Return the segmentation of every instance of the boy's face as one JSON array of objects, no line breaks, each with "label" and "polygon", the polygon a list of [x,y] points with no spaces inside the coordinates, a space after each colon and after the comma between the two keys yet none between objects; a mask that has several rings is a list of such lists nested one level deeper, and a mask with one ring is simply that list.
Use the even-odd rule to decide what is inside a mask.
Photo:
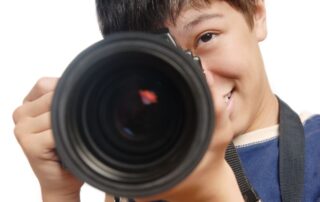
[{"label": "boy's face", "polygon": [[263,1],[260,1],[262,8],[258,8],[254,18],[254,27],[250,28],[243,15],[224,1],[215,1],[209,6],[205,8],[196,9],[189,7],[185,7],[177,19],[175,25],[169,22],[166,25],[177,42],[183,49],[192,51],[194,55],[199,56],[206,74],[209,85],[213,93],[214,100],[216,106],[225,108],[232,123],[235,133],[239,134],[256,129],[258,118],[263,113],[266,97],[270,91],[259,48],[257,43],[263,40],[266,36],[265,14]]}]

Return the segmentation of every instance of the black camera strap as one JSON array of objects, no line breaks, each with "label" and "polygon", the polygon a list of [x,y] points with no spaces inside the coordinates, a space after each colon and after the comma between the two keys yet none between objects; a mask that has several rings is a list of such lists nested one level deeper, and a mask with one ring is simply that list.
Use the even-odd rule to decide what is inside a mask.
[{"label": "black camera strap", "polygon": [[227,147],[225,158],[228,163],[232,169],[236,177],[237,182],[243,197],[246,202],[256,202],[260,200],[260,199],[257,193],[253,188],[245,175],[241,165],[240,159],[238,155],[235,147],[233,143],[232,143]]},{"label": "black camera strap", "polygon": [[304,170],[305,148],[305,143],[304,128],[302,124],[298,115],[285,103],[278,98],[280,107],[280,125],[279,134],[280,132],[279,140],[280,156],[279,160],[280,180],[280,188],[283,202],[300,202],[302,198],[303,191],[304,185]]},{"label": "black camera strap", "polygon": [[[288,105],[278,98],[279,106],[279,124],[280,122],[279,131],[279,150],[280,154],[279,159],[279,169],[280,185],[281,197],[283,202],[301,202],[304,185],[304,157],[305,149],[304,129],[299,117]],[[260,200],[258,195],[249,182],[243,171],[239,157],[233,144],[229,144],[226,154],[226,159],[234,172],[239,186],[243,196],[246,202],[255,202]]]}]

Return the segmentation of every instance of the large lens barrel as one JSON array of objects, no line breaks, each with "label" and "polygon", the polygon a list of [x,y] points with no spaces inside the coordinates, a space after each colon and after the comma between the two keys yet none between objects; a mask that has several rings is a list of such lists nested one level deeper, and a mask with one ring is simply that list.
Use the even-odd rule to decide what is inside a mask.
[{"label": "large lens barrel", "polygon": [[80,179],[103,191],[117,196],[132,197],[141,197],[163,192],[174,186],[192,172],[204,155],[210,141],[214,125],[213,105],[210,92],[201,69],[193,60],[180,49],[175,47],[156,35],[136,32],[130,32],[112,35],[88,48],[76,57],[68,67],[60,79],[55,92],[52,105],[52,126],[58,154],[63,164]]}]

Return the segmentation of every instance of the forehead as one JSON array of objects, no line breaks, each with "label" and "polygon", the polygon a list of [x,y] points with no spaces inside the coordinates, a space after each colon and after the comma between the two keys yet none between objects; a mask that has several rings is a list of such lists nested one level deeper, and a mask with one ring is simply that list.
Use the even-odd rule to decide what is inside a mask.
[{"label": "forehead", "polygon": [[168,14],[169,20],[173,23],[175,23],[176,19],[181,15],[181,13],[186,11],[187,10],[191,9],[200,10],[208,6],[216,0],[168,0],[169,3],[167,8],[169,9],[169,16]]},{"label": "forehead", "polygon": [[187,4],[183,6],[179,13],[174,20],[170,19],[167,20],[165,24],[171,27],[182,28],[186,31],[190,30],[191,28],[200,23],[207,20],[216,20],[218,21],[229,17],[227,16],[232,16],[237,15],[239,18],[239,12],[229,5],[227,2],[223,1],[213,1],[209,4],[195,7],[191,4]]}]

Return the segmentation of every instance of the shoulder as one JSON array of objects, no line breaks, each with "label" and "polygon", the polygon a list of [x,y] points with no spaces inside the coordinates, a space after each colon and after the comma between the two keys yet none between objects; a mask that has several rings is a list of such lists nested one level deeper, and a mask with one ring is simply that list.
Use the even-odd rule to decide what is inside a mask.
[{"label": "shoulder", "polygon": [[308,117],[308,118],[304,120],[304,126],[306,127],[319,128],[320,126],[320,114],[314,114],[316,115],[312,115]]},{"label": "shoulder", "polygon": [[304,129],[306,137],[307,138],[312,138],[310,137],[318,138],[316,137],[320,138],[320,114],[316,114],[318,115],[313,115],[309,117],[309,118],[304,121]]},{"label": "shoulder", "polygon": [[307,156],[309,152],[310,154],[308,155],[314,156],[311,158],[316,158],[320,160],[320,154],[318,157],[318,155],[320,152],[320,115],[313,115],[307,119],[303,122],[304,128],[306,148]]},{"label": "shoulder", "polygon": [[305,141],[305,171],[304,176],[305,174],[304,193],[304,201],[317,201],[320,196],[320,188],[319,190],[320,184],[320,154],[320,115],[313,115],[309,117],[304,121]]},{"label": "shoulder", "polygon": [[312,159],[316,158],[320,160],[320,156],[316,156],[320,153],[320,115],[312,115],[303,122],[304,128],[305,140],[306,152],[308,157],[308,155],[312,156]]}]

